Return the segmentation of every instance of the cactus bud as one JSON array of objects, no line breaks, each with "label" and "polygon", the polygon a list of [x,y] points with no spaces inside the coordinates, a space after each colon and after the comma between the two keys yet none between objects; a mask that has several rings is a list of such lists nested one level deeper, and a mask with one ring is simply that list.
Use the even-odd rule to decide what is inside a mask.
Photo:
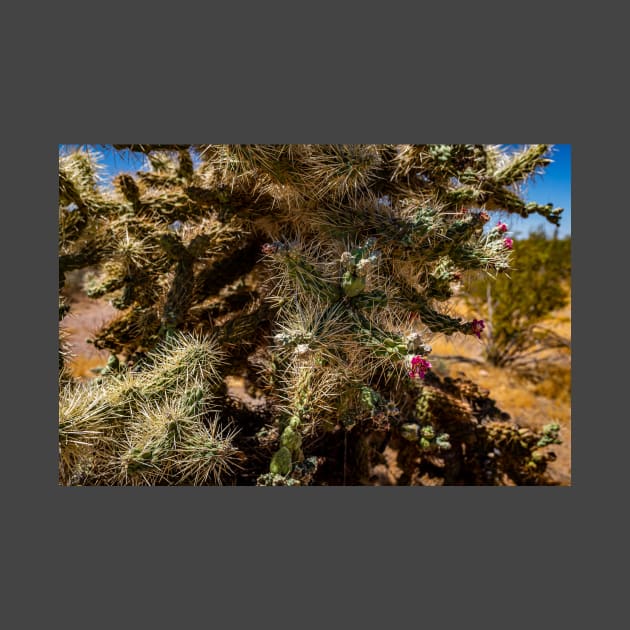
[{"label": "cactus bud", "polygon": [[345,294],[349,297],[354,297],[360,294],[365,288],[365,278],[355,276],[350,272],[348,271],[344,273],[342,280],[342,288]]},{"label": "cactus bud", "polygon": [[287,447],[292,453],[298,452],[301,447],[302,441],[300,434],[296,430],[289,426],[287,426],[284,430],[281,437],[281,443],[283,447]]},{"label": "cactus bud", "polygon": [[415,441],[418,439],[419,431],[419,425],[414,423],[407,423],[400,426],[400,431],[403,438],[410,441]]},{"label": "cactus bud", "polygon": [[437,446],[442,450],[447,450],[451,448],[451,445],[449,440],[450,436],[446,433],[441,433],[443,434],[438,435],[435,441]]},{"label": "cactus bud", "polygon": [[291,452],[286,446],[282,446],[274,455],[270,463],[270,472],[273,474],[286,475],[290,473],[291,469]]},{"label": "cactus bud", "polygon": [[421,429],[421,433],[422,437],[427,438],[425,439],[432,440],[435,436],[435,430],[433,426],[429,425],[424,425]]},{"label": "cactus bud", "polygon": [[342,254],[340,259],[342,263],[343,264],[350,267],[355,265],[354,264],[354,258],[352,254],[347,251]]},{"label": "cactus bud", "polygon": [[423,437],[423,438],[420,439],[420,447],[424,450],[430,450],[432,445],[430,441]]}]

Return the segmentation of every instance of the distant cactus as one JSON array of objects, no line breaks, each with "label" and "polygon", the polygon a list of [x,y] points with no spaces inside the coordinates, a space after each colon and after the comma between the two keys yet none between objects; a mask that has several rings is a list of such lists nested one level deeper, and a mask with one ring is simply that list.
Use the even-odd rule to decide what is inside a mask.
[{"label": "distant cactus", "polygon": [[[66,484],[238,484],[283,485],[371,483],[369,470],[390,444],[397,447],[403,483],[421,483],[425,474],[435,483],[546,483],[546,455],[538,455],[543,434],[523,433],[496,409],[480,418],[474,406],[483,404],[445,386],[430,370],[431,335],[481,335],[480,320],[465,321],[449,314],[449,299],[462,272],[476,268],[496,275],[510,269],[511,245],[500,230],[484,230],[492,210],[526,216],[536,212],[557,225],[562,210],[522,201],[513,186],[547,166],[548,145],[533,145],[512,156],[491,145],[113,145],[146,155],[151,169],[117,176],[112,190],[102,187],[99,151],[81,150],[59,157],[59,256],[61,289],[70,270],[97,269],[86,289],[91,297],[108,297],[121,314],[95,334],[93,344],[114,357],[92,383],[60,385],[60,482]],[[232,378],[242,378],[255,403],[232,397],[226,383]]]}]

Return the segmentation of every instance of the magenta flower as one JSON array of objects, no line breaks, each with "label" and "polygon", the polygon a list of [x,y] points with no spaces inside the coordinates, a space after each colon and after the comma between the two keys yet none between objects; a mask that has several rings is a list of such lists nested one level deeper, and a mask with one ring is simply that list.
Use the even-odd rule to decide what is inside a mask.
[{"label": "magenta flower", "polygon": [[421,378],[425,378],[426,371],[432,367],[431,363],[427,360],[417,355],[411,358],[411,370],[408,375],[412,378],[417,376]]},{"label": "magenta flower", "polygon": [[271,255],[276,253],[278,249],[278,246],[274,243],[266,243],[262,245],[262,252],[267,255]]},{"label": "magenta flower", "polygon": [[504,244],[507,249],[512,250],[513,246],[513,239],[508,237],[504,239]]},{"label": "magenta flower", "polygon": [[508,229],[508,225],[503,222],[499,221],[497,225],[497,228],[500,233],[505,233]]},{"label": "magenta flower", "polygon": [[474,319],[471,323],[471,329],[474,335],[475,334],[479,339],[481,338],[481,334],[483,331],[485,327],[485,321],[481,320]]}]

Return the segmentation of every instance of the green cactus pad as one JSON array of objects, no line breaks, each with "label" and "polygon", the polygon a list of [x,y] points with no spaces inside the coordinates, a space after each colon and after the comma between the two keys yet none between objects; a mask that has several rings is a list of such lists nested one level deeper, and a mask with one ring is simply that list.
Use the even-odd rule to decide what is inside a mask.
[{"label": "green cactus pad", "polygon": [[365,288],[365,279],[354,275],[349,271],[344,273],[341,284],[343,292],[349,297],[355,297],[362,293]]},{"label": "green cactus pad", "polygon": [[270,463],[270,472],[274,474],[286,475],[290,473],[292,464],[291,456],[291,452],[286,446],[282,446],[274,455]]}]

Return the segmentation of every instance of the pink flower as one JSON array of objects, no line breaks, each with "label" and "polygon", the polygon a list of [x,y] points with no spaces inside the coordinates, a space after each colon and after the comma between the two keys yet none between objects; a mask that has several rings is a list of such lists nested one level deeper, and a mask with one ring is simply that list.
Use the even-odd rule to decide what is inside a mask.
[{"label": "pink flower", "polygon": [[499,221],[497,225],[497,228],[500,233],[505,233],[508,229],[508,225],[503,222]]},{"label": "pink flower", "polygon": [[262,245],[262,252],[267,255],[271,255],[276,253],[278,249],[278,248],[277,244],[273,243],[266,243]]},{"label": "pink flower", "polygon": [[511,250],[513,247],[513,239],[508,237],[504,239],[504,244],[507,249]]},{"label": "pink flower", "polygon": [[412,378],[416,376],[421,378],[425,378],[426,371],[432,367],[431,363],[427,360],[417,355],[411,358],[411,370],[408,375]]},{"label": "pink flower", "polygon": [[474,319],[470,324],[472,332],[480,339],[481,338],[481,334],[485,327],[485,321],[481,320]]}]

